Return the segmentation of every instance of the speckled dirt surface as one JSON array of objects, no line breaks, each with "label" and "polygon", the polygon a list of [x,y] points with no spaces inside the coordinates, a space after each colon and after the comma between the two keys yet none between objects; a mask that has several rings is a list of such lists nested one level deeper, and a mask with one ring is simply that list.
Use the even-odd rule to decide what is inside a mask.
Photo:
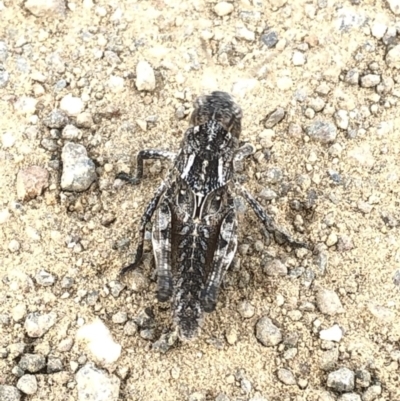
[{"label": "speckled dirt surface", "polygon": [[[218,17],[212,1],[82,1],[68,4],[65,16],[36,17],[25,9],[22,1],[0,1],[0,40],[7,44],[8,58],[0,64],[9,74],[8,85],[0,89],[0,135],[4,135],[0,156],[0,279],[0,314],[9,316],[9,323],[0,324],[0,347],[5,350],[0,361],[0,384],[15,385],[18,379],[13,370],[20,360],[8,351],[11,344],[26,342],[25,352],[41,353],[62,359],[64,376],[37,372],[38,391],[25,400],[78,400],[74,371],[89,360],[76,342],[68,353],[56,349],[62,339],[75,337],[78,326],[99,316],[122,347],[121,357],[108,370],[121,378],[119,400],[213,400],[223,392],[231,400],[256,400],[261,396],[270,401],[328,400],[327,373],[321,369],[321,355],[327,348],[338,348],[338,358],[333,366],[371,372],[371,384],[381,384],[379,401],[400,401],[400,320],[400,278],[394,279],[400,268],[400,166],[399,71],[384,62],[388,49],[397,43],[400,21],[383,1],[295,1],[236,1],[230,15]],[[273,243],[267,247],[260,224],[250,210],[240,216],[239,253],[240,267],[228,273],[227,288],[221,293],[216,311],[207,317],[201,336],[191,344],[178,343],[165,354],[156,353],[138,333],[127,337],[122,324],[113,324],[112,315],[124,310],[132,320],[147,306],[154,309],[158,335],[171,325],[169,309],[157,303],[149,256],[140,272],[150,279],[142,293],[131,290],[131,274],[120,280],[126,287],[116,299],[110,294],[109,283],[118,279],[118,270],[132,260],[141,213],[166,171],[159,162],[146,164],[145,180],[138,187],[114,185],[117,172],[134,169],[135,155],[141,148],[177,149],[189,118],[177,119],[179,106],[188,114],[195,96],[217,89],[233,93],[244,112],[242,140],[256,144],[258,152],[245,162],[246,185],[281,225],[315,245],[328,256],[328,268],[323,276],[311,252],[300,258],[291,250]],[[59,160],[64,140],[55,137],[56,149],[49,152],[40,143],[52,134],[42,121],[67,93],[81,98],[94,121],[90,128],[82,128],[83,137],[78,142],[85,146],[97,169],[98,181],[83,193],[68,193],[60,189],[61,168],[49,168],[49,161]],[[50,172],[49,186],[41,196],[27,202],[17,199],[16,172],[31,165],[40,165]],[[25,304],[28,312],[57,312],[57,322],[42,338],[32,339],[25,334],[24,319],[14,322],[11,308]],[[335,112],[345,110],[350,118],[347,129],[337,128],[337,138],[327,145],[310,139],[305,128],[320,120],[336,124]],[[258,318],[269,315],[285,337],[298,336],[298,342],[285,341],[276,347],[263,347],[254,334]],[[316,304],[316,291],[322,287],[336,291],[345,311],[332,317],[320,312]],[[345,74],[353,68],[362,76],[371,73],[394,82],[389,90],[348,84]],[[147,60],[155,71],[156,87],[153,92],[139,92],[135,86],[136,66],[139,60]],[[269,255],[284,262],[290,272],[285,277],[264,275],[261,262]],[[273,129],[272,143],[265,143],[265,116],[280,106],[287,114]],[[319,331],[338,323],[345,333],[339,344],[320,340]],[[319,195],[312,212],[289,208],[293,200],[305,201],[311,188]],[[56,277],[55,285],[40,287],[33,278],[42,268]],[[395,32],[389,45],[371,32],[378,22]],[[33,285],[24,291],[14,285],[17,272],[23,272],[33,279]],[[287,385],[278,380],[276,372],[283,367],[293,372],[297,384]],[[273,29],[280,41],[269,49],[260,36]],[[254,306],[254,316],[244,319],[239,309],[244,300]],[[265,187],[279,194],[274,201],[266,201],[258,196]],[[34,109],[24,111],[20,101],[24,96],[37,100]],[[316,97],[323,99],[323,110],[311,113],[309,103]],[[283,174],[276,184],[268,181],[268,171],[279,168]],[[123,77],[124,86],[115,90],[109,77]],[[293,65],[293,53],[303,53],[306,64]],[[70,290],[59,286],[65,276],[75,279]],[[230,346],[225,337],[234,330],[238,341]],[[89,306],[87,296],[98,290],[98,300]],[[305,271],[299,278],[290,273],[301,265]],[[301,220],[304,233],[296,232],[293,222]],[[21,247],[15,252],[8,248],[14,239]],[[116,247],[117,242],[129,238],[128,247]],[[357,385],[354,392],[361,396],[365,389]],[[9,147],[6,132],[16,141]],[[37,72],[44,75],[43,83],[37,81]],[[316,277],[309,283],[311,270]]]}]

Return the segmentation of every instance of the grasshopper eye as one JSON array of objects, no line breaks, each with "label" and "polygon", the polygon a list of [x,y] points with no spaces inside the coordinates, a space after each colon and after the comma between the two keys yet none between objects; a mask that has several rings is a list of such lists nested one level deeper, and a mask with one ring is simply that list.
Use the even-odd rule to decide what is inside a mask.
[{"label": "grasshopper eye", "polygon": [[219,195],[217,194],[213,196],[208,200],[207,208],[206,206],[206,211],[207,215],[212,215],[217,213],[220,211],[222,204],[222,197]]}]

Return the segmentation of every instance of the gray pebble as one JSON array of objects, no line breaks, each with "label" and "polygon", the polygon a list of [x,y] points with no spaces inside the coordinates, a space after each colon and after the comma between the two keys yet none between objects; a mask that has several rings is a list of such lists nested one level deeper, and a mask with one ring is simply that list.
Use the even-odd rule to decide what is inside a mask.
[{"label": "gray pebble", "polygon": [[61,129],[62,128],[68,124],[69,120],[67,115],[62,110],[58,109],[54,109],[44,118],[43,123],[49,128]]},{"label": "gray pebble", "polygon": [[38,0],[27,0],[24,5],[27,10],[28,10],[37,17],[56,17],[65,16],[66,10],[66,5],[64,0],[50,0],[46,1]]},{"label": "gray pebble", "polygon": [[315,97],[317,98],[313,98],[308,102],[308,106],[316,112],[319,112],[323,110],[326,104],[325,100],[320,97]]},{"label": "gray pebble", "polygon": [[310,269],[306,269],[304,272],[303,276],[302,285],[308,288],[311,286],[315,278],[315,273],[314,271]]},{"label": "gray pebble", "polygon": [[349,70],[345,76],[344,81],[349,84],[352,85],[358,85],[359,81],[359,73],[357,70],[351,69],[353,70]]},{"label": "gray pebble", "polygon": [[361,76],[360,86],[366,88],[371,88],[376,86],[381,82],[381,78],[380,75],[372,74],[368,74],[362,77]]},{"label": "gray pebble", "polygon": [[354,372],[349,369],[344,367],[330,373],[327,380],[327,386],[338,392],[351,392],[354,388],[354,381],[355,377]]},{"label": "gray pebble", "polygon": [[239,313],[242,317],[247,319],[253,317],[255,313],[255,307],[248,302],[248,301],[244,301],[240,303],[238,307],[238,311]]},{"label": "gray pebble", "polygon": [[9,74],[6,70],[0,69],[0,89],[6,87],[9,81]]},{"label": "gray pebble", "polygon": [[120,294],[125,287],[126,286],[118,281],[112,281],[109,283],[110,291],[111,293],[114,298],[118,298]]},{"label": "gray pebble", "polygon": [[294,385],[296,384],[296,380],[293,374],[289,369],[281,368],[282,369],[278,369],[277,374],[278,379],[283,383],[287,385]]},{"label": "gray pebble", "polygon": [[131,336],[135,334],[138,330],[138,326],[137,325],[134,321],[130,320],[125,324],[124,329],[124,335]]},{"label": "gray pebble", "polygon": [[278,197],[278,194],[274,191],[273,190],[268,188],[264,188],[260,193],[259,196],[264,199],[268,201],[275,199]]},{"label": "gray pebble", "polygon": [[248,400],[251,401],[268,401],[268,399],[264,397],[260,394],[258,394],[260,393],[256,394]]},{"label": "gray pebble", "polygon": [[12,370],[12,372],[15,376],[19,378],[22,377],[25,373],[25,371],[18,366],[14,366]]},{"label": "gray pebble", "polygon": [[400,288],[400,270],[397,270],[394,275],[393,277],[393,281],[394,285]]},{"label": "gray pebble", "polygon": [[47,367],[47,373],[50,374],[62,371],[63,369],[63,364],[61,359],[60,358],[50,357],[48,358]]},{"label": "gray pebble", "polygon": [[318,401],[336,401],[336,399],[331,393],[326,391],[323,391],[319,393],[319,396]]},{"label": "gray pebble", "polygon": [[56,323],[57,315],[54,311],[48,314],[40,314],[37,312],[29,313],[25,321],[25,329],[29,337],[36,338],[41,337]]},{"label": "gray pebble", "polygon": [[75,341],[71,338],[66,338],[62,340],[61,340],[58,345],[57,347],[58,351],[63,352],[68,352],[72,349],[74,342]]},{"label": "gray pebble", "polygon": [[288,272],[287,267],[281,260],[277,259],[267,259],[266,261],[262,261],[261,265],[263,269],[263,272],[269,276],[286,276]]},{"label": "gray pebble", "polygon": [[134,320],[135,323],[141,328],[151,328],[155,327],[155,325],[154,312],[149,308],[144,309],[146,310],[142,310]]},{"label": "gray pebble", "polygon": [[285,115],[285,110],[281,107],[279,107],[267,115],[264,124],[265,128],[272,128],[277,124],[283,119]]},{"label": "gray pebble", "polygon": [[274,346],[278,344],[282,341],[282,334],[279,328],[272,323],[271,319],[266,316],[264,316],[257,322],[256,327],[256,338],[265,346]]},{"label": "gray pebble", "polygon": [[176,331],[170,331],[172,332],[165,333],[161,335],[159,339],[152,344],[152,349],[156,352],[165,353],[174,345],[178,338]]},{"label": "gray pebble", "polygon": [[20,401],[21,397],[21,395],[17,388],[13,386],[5,385],[0,385],[0,400],[5,401]]},{"label": "gray pebble", "polygon": [[380,385],[378,384],[370,387],[365,391],[362,397],[362,400],[365,401],[373,401],[377,399],[381,394],[382,393],[382,389]]},{"label": "gray pebble", "polygon": [[141,329],[139,333],[140,337],[146,340],[151,341],[155,339],[156,335],[155,329],[153,328],[148,328],[144,329]]},{"label": "gray pebble", "polygon": [[76,118],[76,123],[78,127],[83,128],[91,128],[94,124],[93,118],[91,114],[88,112],[81,112]]},{"label": "gray pebble", "polygon": [[36,393],[37,391],[37,381],[35,376],[34,375],[26,374],[19,379],[17,383],[17,388],[27,395],[32,395]]},{"label": "gray pebble", "polygon": [[185,118],[186,117],[185,110],[186,110],[184,106],[182,105],[181,105],[176,109],[175,113],[175,117],[179,120],[181,120]]},{"label": "gray pebble", "polygon": [[76,191],[78,192],[85,191],[97,178],[94,162],[87,156],[87,151],[83,145],[67,142],[62,149],[63,170],[61,180],[61,186],[63,190],[70,191]]},{"label": "gray pebble", "polygon": [[331,316],[345,312],[340,300],[337,294],[331,290],[322,288],[317,291],[316,300],[319,310],[323,313]]},{"label": "gray pebble", "polygon": [[69,124],[67,124],[62,131],[61,136],[63,139],[70,140],[77,140],[82,138],[82,131],[73,125]]},{"label": "gray pebble", "polygon": [[33,373],[37,372],[45,367],[46,363],[45,357],[43,355],[35,354],[24,354],[21,358],[18,365],[20,368],[31,373]]},{"label": "gray pebble", "polygon": [[230,401],[230,399],[226,394],[222,393],[220,393],[215,399],[214,401]]},{"label": "gray pebble", "polygon": [[3,63],[7,60],[8,56],[8,49],[7,45],[4,41],[0,41],[0,62]]},{"label": "gray pebble", "polygon": [[20,343],[15,343],[11,344],[8,346],[8,350],[10,354],[11,359],[14,359],[18,357],[24,353],[25,347],[25,343],[19,342]]},{"label": "gray pebble", "polygon": [[319,366],[321,370],[328,371],[332,371],[336,366],[339,356],[339,352],[337,348],[333,348],[330,350],[324,351],[321,355],[319,362]]},{"label": "gray pebble", "polygon": [[93,290],[89,292],[86,298],[86,303],[90,306],[94,306],[98,300],[99,298],[99,291],[95,290]]},{"label": "gray pebble", "polygon": [[348,393],[341,395],[338,400],[339,401],[361,401],[361,397],[358,394],[354,393]]},{"label": "gray pebble", "polygon": [[131,275],[131,289],[135,292],[140,293],[146,290],[148,290],[147,289],[149,285],[149,281],[147,277],[143,274],[138,271],[134,271]]},{"label": "gray pebble", "polygon": [[128,320],[128,316],[126,312],[120,311],[119,311],[112,316],[112,320],[114,324],[123,324]]},{"label": "gray pebble", "polygon": [[320,120],[313,122],[310,126],[306,127],[306,132],[312,139],[325,144],[332,142],[336,139],[337,131],[336,127],[332,123],[324,121]]},{"label": "gray pebble", "polygon": [[193,392],[195,393],[190,394],[188,398],[188,401],[206,401],[206,397],[203,393],[197,392]]},{"label": "gray pebble", "polygon": [[75,377],[77,385],[78,401],[117,401],[119,397],[120,380],[116,376],[109,374],[105,371],[97,368],[90,364],[87,364],[76,373]]},{"label": "gray pebble", "polygon": [[61,287],[61,288],[66,289],[71,289],[74,284],[74,278],[66,276],[64,276],[60,283]]},{"label": "gray pebble", "polygon": [[400,45],[397,45],[393,47],[387,52],[385,60],[387,65],[389,68],[393,68],[400,69]]},{"label": "gray pebble", "polygon": [[345,130],[349,127],[349,116],[347,111],[345,110],[338,110],[335,114],[334,116],[336,124],[338,127],[339,128]]},{"label": "gray pebble", "polygon": [[264,44],[269,48],[273,48],[278,42],[279,41],[277,33],[274,31],[269,31],[261,35],[261,38],[260,38],[263,44]]},{"label": "gray pebble", "polygon": [[58,145],[56,139],[44,138],[41,142],[42,147],[47,150],[51,152],[53,152],[57,150],[58,149]]},{"label": "gray pebble", "polygon": [[55,282],[55,277],[51,274],[48,272],[44,270],[40,270],[35,276],[35,279],[38,284],[45,287],[50,286],[52,286]]}]

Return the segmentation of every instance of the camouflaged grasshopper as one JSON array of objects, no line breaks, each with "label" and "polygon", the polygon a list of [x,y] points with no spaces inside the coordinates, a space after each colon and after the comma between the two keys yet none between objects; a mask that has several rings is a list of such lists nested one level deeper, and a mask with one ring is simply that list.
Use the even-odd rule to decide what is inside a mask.
[{"label": "camouflaged grasshopper", "polygon": [[235,178],[236,168],[241,159],[255,152],[250,143],[239,148],[239,137],[241,130],[242,110],[227,92],[213,92],[209,95],[200,97],[195,101],[191,121],[192,126],[186,131],[178,154],[161,150],[143,150],[138,153],[136,176],[132,177],[122,172],[116,177],[135,185],[139,184],[143,175],[143,161],[147,159],[173,160],[173,167],[164,181],[158,188],[142,216],[139,235],[139,241],[134,262],[120,271],[123,274],[137,267],[142,259],[145,229],[146,225],[155,213],[152,231],[152,242],[158,280],[158,300],[164,302],[172,299],[173,318],[178,330],[179,337],[184,340],[190,340],[198,335],[202,322],[204,312],[212,312],[215,308],[220,287],[224,276],[231,263],[237,249],[237,218],[234,203],[235,196],[239,194],[247,201],[269,233],[273,234],[278,243],[287,243],[294,247],[308,247],[304,243],[298,242],[277,226],[251,194],[239,184]]}]

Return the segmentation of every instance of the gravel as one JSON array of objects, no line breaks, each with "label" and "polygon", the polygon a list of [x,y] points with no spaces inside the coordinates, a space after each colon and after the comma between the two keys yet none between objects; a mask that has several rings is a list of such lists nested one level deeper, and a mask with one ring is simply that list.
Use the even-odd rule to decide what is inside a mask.
[{"label": "gravel", "polygon": [[361,397],[358,394],[354,393],[348,393],[341,395],[338,400],[339,401],[361,401]]},{"label": "gravel", "polygon": [[78,371],[75,376],[78,394],[78,401],[117,401],[119,397],[120,380],[116,376],[109,374],[105,371],[98,368],[90,364],[87,364]]},{"label": "gravel", "polygon": [[35,276],[36,283],[44,287],[52,286],[55,282],[55,277],[50,273],[44,270],[40,270]]},{"label": "gravel", "polygon": [[254,306],[249,303],[251,302],[245,301],[244,301],[240,303],[238,307],[238,311],[241,316],[246,319],[248,319],[254,316],[255,312],[255,310]]},{"label": "gravel", "polygon": [[97,178],[94,162],[87,156],[87,151],[83,145],[67,142],[64,146],[62,152],[63,170],[61,180],[61,186],[63,190],[81,192],[87,190],[89,187]]},{"label": "gravel", "polygon": [[65,0],[27,0],[24,5],[26,9],[36,16],[39,17],[56,17],[65,16],[66,10]]},{"label": "gravel", "polygon": [[382,392],[382,387],[379,385],[374,385],[370,387],[363,393],[362,398],[363,401],[373,401],[377,399],[378,399]]},{"label": "gravel", "polygon": [[320,357],[319,364],[320,369],[324,371],[331,371],[335,368],[338,361],[339,356],[339,352],[337,348],[332,348],[332,349],[322,352],[322,353]]},{"label": "gravel", "polygon": [[329,374],[327,380],[327,386],[338,392],[351,392],[354,388],[355,375],[354,372],[347,368],[343,367]]},{"label": "gravel", "polygon": [[380,75],[372,74],[368,74],[362,77],[360,83],[362,87],[367,88],[371,88],[376,86],[381,82],[381,78]]},{"label": "gravel", "polygon": [[387,52],[385,60],[388,67],[391,68],[400,69],[400,45],[396,45]]},{"label": "gravel", "polygon": [[282,334],[279,328],[273,324],[270,318],[266,316],[264,316],[257,322],[256,327],[256,338],[265,346],[275,346],[279,344],[282,340]]},{"label": "gravel", "polygon": [[70,94],[63,97],[60,102],[60,110],[66,113],[66,115],[71,117],[75,117],[84,111],[84,103],[80,98],[72,96],[71,94]]},{"label": "gravel", "polygon": [[0,89],[5,88],[8,84],[10,78],[10,74],[5,70],[0,67]]}]

